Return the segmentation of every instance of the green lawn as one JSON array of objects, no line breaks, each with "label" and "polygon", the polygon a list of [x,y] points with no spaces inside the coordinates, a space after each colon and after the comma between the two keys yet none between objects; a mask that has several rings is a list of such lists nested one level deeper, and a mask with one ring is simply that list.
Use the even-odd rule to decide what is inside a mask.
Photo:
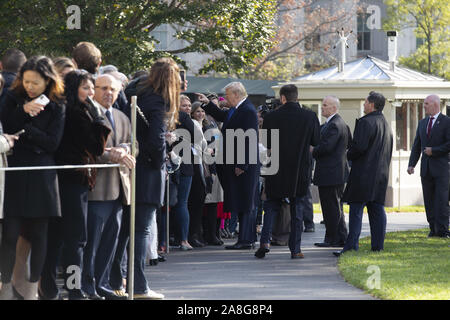
[{"label": "green lawn", "polygon": [[[380,299],[397,300],[450,300],[450,240],[440,238],[428,238],[429,229],[387,233],[384,252],[370,252],[370,237],[360,239],[360,248],[358,252],[351,251],[344,254],[339,258],[338,265],[339,271],[346,281]],[[375,282],[377,274],[379,274],[379,283]],[[368,272],[370,265],[373,270]],[[374,274],[374,270],[380,271]]]},{"label": "green lawn", "polygon": [[[393,212],[425,212],[424,206],[401,206],[400,208],[398,207],[385,207],[385,211],[388,213]],[[321,207],[320,204],[313,204],[313,209],[314,213],[322,213]],[[344,211],[345,213],[349,213],[349,207],[348,205],[344,205]],[[367,213],[367,209],[365,207],[364,212]]]}]

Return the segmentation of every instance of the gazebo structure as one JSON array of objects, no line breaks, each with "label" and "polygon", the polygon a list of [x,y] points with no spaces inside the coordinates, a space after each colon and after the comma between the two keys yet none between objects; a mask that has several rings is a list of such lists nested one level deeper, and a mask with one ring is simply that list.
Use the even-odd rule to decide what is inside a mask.
[{"label": "gazebo structure", "polygon": [[341,100],[340,114],[353,132],[356,118],[363,116],[363,107],[365,99],[372,90],[382,93],[386,97],[387,102],[383,112],[392,129],[394,136],[394,148],[390,171],[390,177],[386,200],[386,205],[391,206],[423,204],[420,177],[420,165],[416,166],[416,173],[410,176],[406,173],[411,147],[415,137],[418,121],[425,117],[423,102],[426,97],[431,94],[437,94],[441,99],[443,113],[447,115],[447,108],[450,108],[450,82],[440,78],[395,65],[370,56],[343,64],[343,70],[339,70],[337,66],[299,77],[287,83],[280,83],[273,88],[277,96],[282,85],[289,83],[294,84],[299,88],[299,98],[302,105],[310,108],[318,114],[319,121],[323,122],[321,115],[321,103],[323,98],[328,95],[335,95]]}]

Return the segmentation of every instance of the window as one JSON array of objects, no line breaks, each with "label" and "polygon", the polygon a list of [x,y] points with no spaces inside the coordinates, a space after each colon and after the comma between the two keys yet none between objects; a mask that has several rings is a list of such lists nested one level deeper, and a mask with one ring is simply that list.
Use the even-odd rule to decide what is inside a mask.
[{"label": "window", "polygon": [[396,121],[396,150],[411,150],[414,141],[419,120],[423,119],[425,115],[422,101],[410,101],[408,102],[404,101],[401,107],[395,107]]},{"label": "window", "polygon": [[319,104],[312,103],[308,103],[304,104],[302,102],[301,106],[310,110],[316,113],[316,114],[319,118]]},{"label": "window", "polygon": [[407,121],[406,123],[407,117],[407,103],[403,102],[401,107],[397,107],[395,108],[396,118],[396,150],[407,150],[407,139],[406,141],[407,135]]},{"label": "window", "polygon": [[371,44],[370,46],[371,38],[371,34],[370,30],[367,25],[367,21],[368,17],[366,13],[362,12],[361,12],[357,14],[357,41],[358,39],[357,50],[360,51],[366,51],[371,50]]},{"label": "window", "polygon": [[305,42],[304,47],[305,47],[305,51],[309,52],[316,51],[320,50],[320,34],[314,34],[305,38]]}]

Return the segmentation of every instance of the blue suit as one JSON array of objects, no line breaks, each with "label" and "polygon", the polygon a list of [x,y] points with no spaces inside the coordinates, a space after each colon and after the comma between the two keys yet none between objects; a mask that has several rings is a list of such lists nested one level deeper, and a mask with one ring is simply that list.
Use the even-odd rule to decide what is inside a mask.
[{"label": "blue suit", "polygon": [[[220,109],[212,102],[204,106],[204,110],[218,121],[223,122],[222,131],[223,146],[222,150],[223,160],[224,164],[216,164],[217,171],[219,179],[224,191],[224,212],[238,212],[240,224],[240,230],[238,243],[250,244],[256,241],[256,235],[255,196],[258,185],[260,172],[258,145],[258,122],[255,108],[247,97],[237,109],[225,111]],[[227,137],[226,132],[228,129],[235,130],[241,129],[245,132],[249,129],[256,134],[256,143],[250,143],[248,137],[245,142],[245,155],[243,163],[239,163],[238,158],[238,153],[237,138]],[[231,163],[227,163],[227,152],[231,151],[233,141],[234,143],[234,156]],[[235,171],[237,167],[245,172],[239,176],[236,176]]]}]

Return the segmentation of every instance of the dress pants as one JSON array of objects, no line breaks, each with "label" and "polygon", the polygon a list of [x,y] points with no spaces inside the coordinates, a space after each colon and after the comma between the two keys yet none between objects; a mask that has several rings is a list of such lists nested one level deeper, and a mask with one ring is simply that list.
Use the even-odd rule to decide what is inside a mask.
[{"label": "dress pants", "polygon": [[97,291],[99,287],[99,295],[103,291],[110,291],[109,278],[112,263],[116,249],[122,216],[122,202],[118,199],[110,201],[89,201],[88,208],[88,240],[84,250],[82,280],[82,290],[89,295],[94,295]]},{"label": "dress pants", "polygon": [[449,194],[448,185],[448,175],[444,175],[437,177],[426,176],[421,178],[424,201],[427,219],[431,231],[434,235],[441,236],[450,234],[449,229],[449,205],[448,192]]},{"label": "dress pants", "polygon": [[123,289],[123,279],[127,277],[126,258],[127,254],[127,248],[129,239],[130,223],[130,206],[126,205],[127,206],[123,206],[123,211],[121,224],[119,233],[117,246],[115,254],[113,260],[110,273],[110,285],[113,290],[118,290]]},{"label": "dress pants", "polygon": [[[292,254],[296,254],[301,252],[301,238],[303,230],[303,214],[306,209],[305,206],[307,195],[300,197],[290,198],[291,229],[289,237],[289,248]],[[269,244],[274,220],[277,214],[281,211],[282,199],[269,199],[264,202],[264,220],[260,243],[263,244]]]},{"label": "dress pants", "polygon": [[49,226],[47,244],[47,255],[41,278],[41,289],[45,296],[50,297],[55,297],[58,293],[58,288],[56,282],[56,271],[59,261],[60,254],[62,248],[62,263],[64,270],[65,287],[69,289],[69,293],[73,290],[77,290],[81,289],[81,283],[67,283],[69,276],[72,280],[73,271],[68,270],[68,266],[76,266],[82,269],[83,255],[83,250],[87,241],[87,220],[88,198],[88,187],[80,184],[74,183],[61,176],[59,178],[59,185],[62,217],[60,222],[57,218],[50,219]]},{"label": "dress pants", "polygon": [[303,216],[303,222],[305,229],[310,228],[314,229],[315,225],[313,219],[313,204],[311,190],[311,185],[309,185],[307,189],[307,193],[305,197],[302,197]]},{"label": "dress pants", "polygon": [[379,251],[384,249],[384,241],[386,230],[386,214],[383,205],[373,202],[369,202],[365,203],[350,203],[349,226],[349,233],[344,247],[342,251],[343,252],[350,250],[359,250],[359,239],[362,227],[363,208],[367,205],[371,236],[371,247],[372,251]]},{"label": "dress pants", "polygon": [[343,204],[341,201],[344,189],[344,185],[337,185],[333,186],[318,186],[321,208],[322,206],[323,218],[325,223],[326,231],[324,242],[332,244],[340,244],[344,243],[347,237],[348,233],[345,222],[345,218],[343,210]]},{"label": "dress pants", "polygon": [[252,210],[249,212],[244,213],[242,212],[238,214],[239,224],[239,230],[238,239],[237,243],[242,244],[253,244],[256,240],[257,235],[256,234],[256,210]]}]

